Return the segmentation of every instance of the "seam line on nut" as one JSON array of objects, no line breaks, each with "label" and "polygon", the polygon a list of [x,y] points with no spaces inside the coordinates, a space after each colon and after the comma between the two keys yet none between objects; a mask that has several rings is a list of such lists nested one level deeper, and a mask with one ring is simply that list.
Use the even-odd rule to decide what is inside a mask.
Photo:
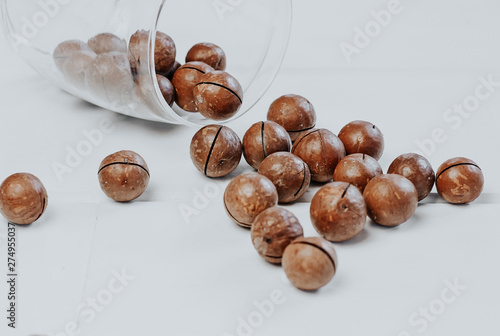
[{"label": "seam line on nut", "polygon": [[200,82],[196,84],[195,87],[200,85],[207,84],[214,85],[223,88],[227,90],[237,97],[241,104],[242,102],[242,100],[237,93],[233,90],[229,88],[228,87],[218,83],[210,82]]},{"label": "seam line on nut", "polygon": [[99,169],[98,174],[104,169],[110,166],[119,164],[130,165],[139,167],[145,171],[148,175],[149,177],[150,175],[150,174],[148,170],[146,168],[139,164],[131,162],[112,162],[114,163],[110,163],[106,165],[105,165]]},{"label": "seam line on nut", "polygon": [[211,155],[215,146],[215,144],[221,131],[224,126],[220,126],[215,136],[208,154],[207,159],[205,165],[204,171],[204,175],[207,176],[207,171],[209,160],[210,162]]},{"label": "seam line on nut", "polygon": [[477,167],[480,171],[481,169],[477,164],[471,163],[458,163],[453,165],[449,167],[448,167],[442,171],[440,173],[437,177],[436,180],[446,171],[450,169],[458,166],[469,165]]}]

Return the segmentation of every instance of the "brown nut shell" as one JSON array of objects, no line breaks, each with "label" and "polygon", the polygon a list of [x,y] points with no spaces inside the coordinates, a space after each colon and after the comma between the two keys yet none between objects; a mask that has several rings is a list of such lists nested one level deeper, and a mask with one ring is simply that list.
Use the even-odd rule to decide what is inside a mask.
[{"label": "brown nut shell", "polygon": [[243,90],[239,82],[232,76],[226,72],[220,71],[215,71],[207,73],[201,77],[199,82],[194,87],[193,92],[194,98],[198,111],[206,118],[214,120],[226,120],[234,116],[242,105],[243,97]]},{"label": "brown nut shell", "polygon": [[267,120],[276,122],[286,129],[288,131],[292,141],[295,142],[303,131],[312,130],[316,124],[316,114],[313,105],[305,98],[299,95],[292,94],[288,94],[280,97],[271,104],[267,116]]},{"label": "brown nut shell", "polygon": [[138,154],[132,151],[127,150],[123,150],[107,156],[101,163],[99,167],[98,175],[101,188],[106,195],[116,201],[121,202],[127,202],[138,198],[146,189],[148,185],[150,177],[148,166],[142,157]]},{"label": "brown nut shell", "polygon": [[190,62],[183,65],[174,73],[172,81],[176,92],[175,101],[180,108],[189,112],[197,112],[198,109],[194,100],[193,89],[194,87],[206,73],[213,71],[213,68],[202,62]]},{"label": "brown nut shell", "polygon": [[74,54],[84,52],[93,52],[91,48],[84,42],[79,40],[68,40],[70,41],[65,41],[59,44],[55,49],[53,53],[53,57],[56,64],[59,70],[63,71],[63,66],[67,59]]},{"label": "brown nut shell", "polygon": [[384,150],[384,138],[382,133],[374,124],[364,121],[358,120],[350,123],[343,127],[338,136],[345,146],[347,154],[362,153],[372,156],[376,160],[380,159]]},{"label": "brown nut shell", "polygon": [[310,214],[312,223],[317,232],[326,239],[333,242],[340,242],[348,240],[358,235],[365,227],[367,215],[366,205],[362,195],[358,189],[351,184],[344,182],[332,182],[322,187],[315,195],[312,200],[310,208]]},{"label": "brown nut shell", "polygon": [[299,221],[294,214],[287,210],[279,207],[272,207],[261,212],[256,218],[251,229],[251,236],[252,242],[259,255],[271,264],[280,264],[284,250],[293,240],[303,236],[303,229]]},{"label": "brown nut shell", "polygon": [[278,195],[275,187],[269,179],[256,173],[245,173],[234,178],[228,185],[224,194],[224,200],[225,208],[229,216],[239,225],[247,228],[251,227],[256,217],[263,211],[276,205],[278,200]]},{"label": "brown nut shell", "polygon": [[248,129],[243,138],[243,152],[246,162],[255,169],[258,169],[262,162],[267,156],[277,152],[290,152],[292,146],[290,138],[287,132],[283,127],[276,123],[271,121],[262,121],[254,124]]},{"label": "brown nut shell", "polygon": [[75,53],[68,57],[62,68],[62,72],[66,80],[72,85],[76,88],[82,90],[85,88],[85,71],[96,58],[97,55],[92,51],[81,51],[83,52]]},{"label": "brown nut shell", "polygon": [[165,77],[171,81],[173,80],[173,77],[175,73],[181,66],[181,65],[179,62],[175,61],[173,66],[171,67],[169,71],[162,73],[158,73]]},{"label": "brown nut shell", "polygon": [[127,52],[127,45],[126,41],[113,34],[109,33],[101,33],[89,39],[87,43],[90,48],[97,54],[115,51],[125,53]]},{"label": "brown nut shell", "polygon": [[461,157],[446,160],[438,169],[436,182],[437,190],[440,196],[448,202],[454,204],[463,204],[472,202],[478,198],[482,192],[484,185],[484,177],[481,168],[473,161],[469,159]]},{"label": "brown nut shell", "polygon": [[[154,54],[155,70],[160,73],[168,72],[174,64],[176,55],[176,47],[174,41],[165,33],[158,31],[156,34]],[[150,31],[139,30],[131,36],[129,43],[129,57],[130,65],[134,74],[140,73],[142,63],[147,64],[147,59],[149,52],[149,39]]]},{"label": "brown nut shell", "polygon": [[403,176],[410,180],[414,185],[418,194],[418,200],[420,201],[426,198],[430,193],[434,185],[435,179],[435,173],[429,161],[424,157],[415,153],[409,153],[405,154],[402,154],[393,161],[387,171],[388,174],[398,174]]},{"label": "brown nut shell", "polygon": [[228,175],[236,169],[241,159],[242,153],[242,147],[240,139],[234,131],[226,126],[214,125],[208,125],[199,130],[192,139],[190,147],[190,153],[191,159],[198,170],[205,175],[209,177],[220,177]]},{"label": "brown nut shell", "polygon": [[396,226],[405,222],[413,216],[418,204],[418,195],[413,183],[403,176],[395,174],[382,174],[372,179],[366,187],[363,194],[367,207],[368,216],[375,222],[384,226]]},{"label": "brown nut shell", "polygon": [[309,187],[311,179],[310,171],[308,165],[298,157],[296,155],[286,152],[278,152],[268,156],[262,163],[259,168],[259,174],[265,176],[271,180],[277,189],[280,204],[293,202],[303,196]]},{"label": "brown nut shell", "polygon": [[6,178],[0,186],[0,211],[5,218],[11,223],[23,225],[30,224],[41,217],[48,205],[48,195],[41,181],[34,175],[27,173],[16,173]]},{"label": "brown nut shell", "polygon": [[327,182],[331,180],[333,176],[333,173],[337,165],[345,156],[345,150],[344,146],[337,136],[328,130],[324,129],[316,129],[303,134],[297,139],[292,148],[291,152],[303,160],[309,167],[312,180],[316,182]]},{"label": "brown nut shell", "polygon": [[366,154],[355,153],[355,154],[348,155],[341,160],[335,169],[332,180],[350,183],[359,189],[362,194],[366,186],[371,179],[383,173],[382,169],[377,160]]},{"label": "brown nut shell", "polygon": [[288,245],[284,252],[282,260],[282,265],[286,275],[292,284],[297,288],[302,290],[311,291],[316,290],[324,286],[331,281],[335,274],[338,266],[337,254],[332,244],[323,238],[315,237],[310,237],[306,238],[298,238]]},{"label": "brown nut shell", "polygon": [[198,43],[191,48],[188,52],[185,60],[186,62],[197,61],[203,62],[207,64],[216,70],[225,70],[226,66],[226,56],[222,48],[212,43]]},{"label": "brown nut shell", "polygon": [[172,106],[174,102],[175,94],[175,90],[171,82],[166,77],[157,74],[156,76],[159,87],[163,97],[169,106]]}]

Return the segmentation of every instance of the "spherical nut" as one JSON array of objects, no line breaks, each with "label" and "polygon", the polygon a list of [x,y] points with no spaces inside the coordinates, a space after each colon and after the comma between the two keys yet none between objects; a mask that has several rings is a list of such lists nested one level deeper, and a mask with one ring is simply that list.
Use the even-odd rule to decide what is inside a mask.
[{"label": "spherical nut", "polygon": [[41,181],[34,175],[27,173],[16,173],[6,178],[0,186],[0,211],[5,218],[10,222],[16,224],[30,224],[40,218],[46,209],[48,202],[48,195]]},{"label": "spherical nut", "polygon": [[101,163],[98,171],[98,175],[101,188],[106,195],[116,201],[121,202],[127,202],[138,198],[146,189],[148,185],[150,177],[148,166],[142,157],[138,154],[132,151],[127,150],[123,150],[107,156]]},{"label": "spherical nut", "polygon": [[337,165],[345,156],[345,150],[344,146],[337,136],[331,132],[325,129],[316,129],[303,134],[300,138],[297,139],[292,148],[292,153],[296,155],[304,161],[309,167],[312,180],[316,182],[326,182],[331,180],[333,176],[333,173]]},{"label": "spherical nut", "polygon": [[473,161],[469,159],[461,157],[446,160],[439,168],[437,174],[436,185],[439,195],[448,202],[454,204],[463,204],[472,202],[478,198],[482,192],[484,185],[484,177],[481,168]]},{"label": "spherical nut", "polygon": [[333,242],[340,242],[348,240],[358,235],[363,229],[365,225],[367,216],[366,205],[362,195],[358,189],[351,184],[344,182],[332,182],[322,187],[315,195],[312,200],[310,208],[310,214],[312,223],[317,232],[326,239]]},{"label": "spherical nut", "polygon": [[325,239],[317,237],[311,237],[307,238],[298,238],[288,245],[285,250],[283,255],[282,262],[283,268],[287,277],[294,286],[299,289],[309,291],[316,290],[324,286],[331,281],[335,274],[338,266],[337,255],[333,245]]},{"label": "spherical nut", "polygon": [[404,223],[413,216],[418,204],[418,195],[413,183],[406,178],[396,174],[382,174],[372,179],[366,187],[363,194],[367,207],[368,216],[375,222],[384,226],[395,226]]},{"label": "spherical nut", "polygon": [[186,62],[198,61],[203,62],[207,64],[216,70],[225,70],[226,66],[226,56],[223,50],[218,46],[214,44],[210,43],[198,43],[191,48],[188,52],[186,56]]},{"label": "spherical nut", "polygon": [[214,120],[226,120],[235,115],[242,105],[243,99],[243,90],[240,84],[234,77],[227,73],[222,71],[213,71],[203,75],[193,89],[193,95],[198,111],[206,118]]},{"label": "spherical nut", "polygon": [[276,122],[286,129],[288,131],[292,141],[295,142],[303,131],[312,130],[316,124],[316,114],[313,105],[305,98],[301,96],[293,94],[289,94],[280,97],[271,104],[267,116],[267,120]]},{"label": "spherical nut", "polygon": [[76,53],[87,52],[93,52],[91,48],[87,44],[82,41],[78,40],[68,40],[70,41],[65,41],[59,44],[55,49],[53,53],[53,57],[55,62],[58,69],[62,71],[64,64],[69,57]]},{"label": "spherical nut", "polygon": [[111,52],[115,51],[125,53],[127,52],[127,45],[126,41],[113,34],[109,33],[101,33],[89,39],[87,43],[90,48],[97,54]]},{"label": "spherical nut", "polygon": [[284,250],[293,240],[303,236],[303,229],[298,220],[290,211],[279,207],[272,207],[261,212],[256,218],[251,229],[251,236],[252,242],[259,255],[271,264],[280,264]]},{"label": "spherical nut", "polygon": [[[131,36],[129,43],[129,57],[130,65],[134,74],[139,74],[148,72],[147,68],[149,51],[149,39],[150,31],[139,30]],[[156,33],[154,54],[155,70],[159,73],[164,73],[169,71],[175,63],[176,51],[176,47],[174,41],[165,33],[159,31]]]},{"label": "spherical nut", "polygon": [[224,194],[224,202],[227,213],[237,224],[243,227],[250,228],[258,215],[265,210],[276,205],[278,200],[278,195],[276,189],[271,181],[267,178],[256,173],[247,173],[238,176],[229,183]]},{"label": "spherical nut", "polygon": [[430,193],[434,185],[435,179],[435,173],[429,161],[424,157],[415,153],[410,153],[406,154],[402,154],[393,161],[387,171],[388,174],[398,174],[404,176],[412,182],[416,188],[418,195],[418,200],[420,201],[426,198]]},{"label": "spherical nut", "polygon": [[213,71],[213,68],[202,62],[190,62],[181,66],[173,75],[172,83],[175,89],[175,101],[180,108],[189,112],[197,112],[198,109],[194,100],[193,90],[195,85],[200,82],[201,77],[207,73]]},{"label": "spherical nut", "polygon": [[343,127],[338,136],[345,146],[347,154],[360,153],[369,155],[376,160],[380,159],[384,150],[384,137],[380,130],[374,125],[368,122],[358,120],[350,123]]},{"label": "spherical nut", "polygon": [[200,172],[209,177],[220,177],[228,175],[236,169],[241,159],[242,153],[242,147],[240,139],[235,132],[226,126],[214,125],[208,125],[199,130],[192,139],[190,147],[190,155],[193,163]]},{"label": "spherical nut", "polygon": [[85,90],[85,72],[88,67],[95,61],[97,55],[92,51],[84,51],[77,53],[75,53],[68,57],[62,68],[62,72],[66,80],[77,89],[81,90]]},{"label": "spherical nut", "polygon": [[262,163],[259,168],[259,174],[265,176],[271,180],[275,186],[277,190],[280,203],[288,203],[293,202],[303,196],[309,187],[311,179],[310,171],[308,165],[298,157],[296,155],[286,152],[278,152],[268,156]]},{"label": "spherical nut", "polygon": [[259,167],[262,162],[267,156],[277,152],[290,152],[292,144],[289,136],[286,130],[275,122],[269,121],[259,122],[254,124],[248,129],[243,138],[243,152],[246,162],[255,169],[259,169]]},{"label": "spherical nut", "polygon": [[174,102],[175,94],[175,90],[171,82],[165,77],[161,75],[156,75],[156,76],[160,91],[163,97],[169,106],[172,106]]},{"label": "spherical nut", "polygon": [[362,194],[366,186],[371,179],[383,173],[382,169],[377,160],[366,154],[355,153],[355,154],[348,155],[342,159],[336,167],[333,176],[333,180],[336,181],[346,182],[352,184],[359,189]]}]

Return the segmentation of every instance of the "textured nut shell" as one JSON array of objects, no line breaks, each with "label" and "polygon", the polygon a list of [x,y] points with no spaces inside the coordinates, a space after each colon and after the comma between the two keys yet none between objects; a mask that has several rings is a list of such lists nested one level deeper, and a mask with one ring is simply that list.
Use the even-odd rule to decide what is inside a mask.
[{"label": "textured nut shell", "polygon": [[173,66],[167,72],[163,73],[159,73],[171,81],[173,80],[173,77],[175,73],[181,66],[181,65],[179,62],[175,61]]},{"label": "textured nut shell", "polygon": [[172,106],[174,102],[175,95],[175,91],[173,86],[171,82],[165,77],[157,74],[156,76],[158,83],[159,87],[163,97],[169,106]]},{"label": "textured nut shell", "polygon": [[[174,64],[176,55],[176,47],[174,41],[166,34],[158,31],[156,34],[154,56],[155,67],[156,71],[161,73],[169,71]],[[138,73],[140,68],[141,63],[145,62],[146,64],[149,50],[148,39],[149,41],[149,31],[139,30],[131,36],[129,44],[129,55],[130,65],[135,73]]]},{"label": "textured nut shell", "polygon": [[289,203],[294,201],[303,196],[309,187],[311,179],[310,171],[308,165],[295,155],[287,152],[278,152],[268,156],[262,163],[259,168],[259,174],[263,175],[270,179],[277,189],[280,204],[281,203]]},{"label": "textured nut shell", "polygon": [[200,78],[200,82],[196,84],[193,90],[194,99],[199,112],[206,118],[214,120],[225,120],[230,118],[236,114],[242,104],[243,98],[243,91],[241,85],[234,77],[223,71],[213,71],[206,74]]},{"label": "textured nut shell", "polygon": [[317,129],[304,134],[299,138],[296,141],[292,148],[292,153],[296,155],[304,161],[309,167],[312,180],[318,182],[326,182],[331,180],[333,176],[333,173],[337,165],[345,156],[345,150],[344,146],[337,136],[331,132],[325,129]]},{"label": "textured nut shell", "polygon": [[263,176],[256,173],[248,173],[237,176],[229,183],[224,194],[224,202],[227,213],[237,224],[243,227],[251,227],[256,217],[263,211],[277,204],[278,198],[276,189],[270,180]]},{"label": "textured nut shell", "polygon": [[363,194],[367,207],[368,216],[377,223],[384,226],[395,226],[406,222],[414,213],[418,204],[418,195],[413,183],[404,177],[396,174],[383,174],[374,178],[368,183]]},{"label": "textured nut shell", "polygon": [[226,66],[226,56],[222,48],[214,44],[210,43],[198,43],[191,48],[188,52],[186,56],[186,62],[197,61],[203,62],[207,64],[216,70],[225,70]]},{"label": "textured nut shell", "polygon": [[109,33],[101,33],[89,39],[87,45],[97,54],[115,51],[126,53],[127,51],[127,45],[126,41],[120,38],[113,34]]},{"label": "textured nut shell", "polygon": [[482,192],[484,185],[484,177],[482,171],[476,163],[469,159],[461,157],[446,160],[438,169],[436,184],[439,195],[448,202],[454,204],[463,204],[472,202],[478,198]]},{"label": "textured nut shell", "polygon": [[333,180],[336,181],[346,182],[352,184],[359,189],[362,194],[366,186],[371,179],[383,173],[382,169],[377,160],[366,154],[355,153],[344,157],[339,163],[335,169],[333,176]]},{"label": "textured nut shell", "polygon": [[402,154],[393,161],[388,169],[388,174],[398,174],[403,176],[410,180],[414,185],[418,194],[418,200],[420,201],[426,198],[430,193],[434,185],[435,179],[435,173],[429,161],[424,157],[415,153],[410,153],[406,154]]},{"label": "textured nut shell", "polygon": [[291,243],[285,250],[282,261],[283,268],[288,278],[295,287],[302,290],[316,290],[329,283],[335,274],[338,264],[336,252],[332,244],[322,238],[316,237],[309,237],[307,238],[298,238]]},{"label": "textured nut shell", "polygon": [[284,250],[295,239],[303,236],[303,229],[298,219],[289,211],[279,207],[272,207],[261,212],[256,218],[252,226],[251,233],[251,237],[253,244],[259,255],[269,262],[275,264],[280,264]]},{"label": "textured nut shell", "polygon": [[190,153],[191,159],[198,170],[203,174],[209,177],[220,177],[228,175],[236,169],[241,159],[242,153],[241,141],[235,132],[226,126],[214,125],[208,125],[199,130],[192,139],[190,147]]},{"label": "textured nut shell", "polygon": [[175,101],[179,107],[188,112],[197,112],[198,110],[194,100],[193,89],[194,87],[207,72],[213,71],[213,68],[202,62],[189,62],[180,67],[173,75],[172,83],[174,86],[176,92]]},{"label": "textured nut shell", "polygon": [[310,214],[312,223],[317,232],[329,241],[340,242],[348,240],[359,234],[365,226],[367,214],[365,202],[362,195],[358,189],[349,183],[341,182],[332,182],[322,187],[315,195],[312,200],[310,208]]},{"label": "textured nut shell", "polygon": [[98,175],[101,188],[106,195],[116,201],[121,202],[125,202],[133,200],[140,196],[146,190],[150,178],[148,166],[142,157],[138,154],[132,151],[125,150],[117,152],[106,157],[100,164]]},{"label": "textured nut shell", "polygon": [[316,124],[316,114],[313,105],[305,98],[301,96],[293,94],[287,94],[289,95],[284,95],[275,100],[270,106],[267,116],[268,120],[276,122],[286,129],[289,133],[292,141],[296,141],[300,135],[301,132],[314,128]]},{"label": "textured nut shell", "polygon": [[368,122],[358,120],[350,123],[343,127],[338,136],[345,146],[347,154],[362,153],[372,156],[374,159],[379,160],[383,154],[384,148],[384,137],[380,130],[374,125]]},{"label": "textured nut shell", "polygon": [[79,89],[85,89],[85,71],[95,59],[97,55],[92,51],[81,51],[83,52],[76,53],[68,57],[62,68],[62,72],[66,80],[76,88]]},{"label": "textured nut shell", "polygon": [[53,57],[57,67],[62,70],[65,62],[69,57],[76,53],[80,53],[84,51],[87,52],[93,52],[87,44],[82,41],[78,40],[71,40],[60,43],[56,48],[53,53]]},{"label": "textured nut shell", "polygon": [[48,195],[41,181],[34,175],[27,173],[16,173],[6,178],[0,186],[0,211],[5,218],[10,222],[16,224],[29,224],[35,221],[42,216],[48,204]]},{"label": "textured nut shell", "polygon": [[267,156],[277,152],[290,152],[292,146],[290,137],[285,129],[277,123],[270,121],[266,121],[264,122],[258,122],[254,124],[248,129],[243,138],[243,144],[244,156],[247,163],[255,169],[258,169],[262,162]]},{"label": "textured nut shell", "polygon": [[129,64],[125,54],[117,52],[111,52],[98,55],[92,63],[86,68],[85,75],[85,83],[86,87],[94,98],[100,102],[111,103],[115,103],[126,99],[135,90],[132,74],[130,70]]}]

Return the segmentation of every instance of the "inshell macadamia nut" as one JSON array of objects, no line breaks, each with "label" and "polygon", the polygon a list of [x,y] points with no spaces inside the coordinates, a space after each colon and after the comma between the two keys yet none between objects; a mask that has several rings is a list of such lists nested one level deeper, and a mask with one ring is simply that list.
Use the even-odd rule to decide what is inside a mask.
[{"label": "inshell macadamia nut", "polygon": [[248,129],[243,138],[243,144],[244,156],[248,164],[255,169],[258,169],[263,160],[268,156],[276,152],[290,152],[292,144],[289,136],[287,132],[283,127],[276,123],[271,121],[262,121],[254,124]]},{"label": "inshell macadamia nut", "polygon": [[[156,34],[154,54],[155,70],[160,73],[165,73],[169,71],[175,63],[176,51],[176,47],[174,41],[167,34],[158,31]],[[148,43],[150,32],[143,30],[139,30],[131,36],[129,43],[129,57],[130,65],[135,75],[141,72],[141,64],[147,64],[147,59],[149,47]]]},{"label": "inshell macadamia nut", "polygon": [[341,160],[336,167],[333,176],[333,181],[340,181],[350,183],[359,189],[362,194],[365,187],[371,179],[383,173],[382,169],[377,160],[366,154],[355,153],[355,154],[348,155]]},{"label": "inshell macadamia nut", "polygon": [[416,188],[418,195],[418,200],[420,201],[426,198],[430,193],[434,185],[435,179],[435,173],[429,161],[424,157],[415,153],[410,153],[406,154],[402,154],[393,161],[388,169],[388,174],[398,174],[404,176],[412,182]]},{"label": "inshell macadamia nut", "polygon": [[267,115],[267,119],[275,122],[281,125],[288,131],[293,142],[299,137],[302,132],[310,130],[314,128],[316,124],[316,114],[313,105],[305,98],[301,96],[293,94],[289,94],[280,97],[271,104]]},{"label": "inshell macadamia nut", "polygon": [[212,43],[198,43],[191,48],[188,52],[185,61],[187,62],[198,61],[203,62],[207,64],[216,70],[225,70],[226,66],[226,56],[223,50],[218,46]]},{"label": "inshell macadamia nut", "polygon": [[290,211],[279,207],[271,207],[260,213],[256,218],[251,229],[251,237],[253,244],[259,255],[269,262],[275,264],[280,264],[284,250],[293,240],[303,236],[303,229],[298,220]]},{"label": "inshell macadamia nut", "polygon": [[363,229],[365,225],[367,216],[366,205],[362,195],[358,189],[351,184],[344,182],[332,182],[322,187],[315,195],[312,200],[310,208],[310,214],[312,223],[317,232],[329,241],[340,242],[348,240],[359,234]]},{"label": "inshell macadamia nut", "polygon": [[159,87],[163,97],[169,106],[172,106],[174,102],[175,92],[174,88],[171,82],[165,77],[157,74],[156,76]]},{"label": "inshell macadamia nut", "polygon": [[139,197],[146,190],[150,178],[149,169],[143,158],[138,154],[132,151],[127,150],[123,150],[107,156],[101,163],[98,171],[98,175],[101,188],[106,195],[116,201],[121,202],[125,202],[133,200]]},{"label": "inshell macadamia nut", "polygon": [[472,202],[478,198],[482,192],[484,184],[484,177],[481,168],[473,161],[469,159],[461,157],[446,160],[439,168],[437,174],[436,184],[439,195],[448,202],[454,204],[463,204]]},{"label": "inshell macadamia nut", "polygon": [[395,174],[383,174],[377,176],[370,181],[366,187],[363,194],[367,207],[368,216],[375,222],[384,226],[395,226],[405,222],[413,216],[418,204],[418,195],[413,183],[403,176]]},{"label": "inshell macadamia nut", "polygon": [[303,196],[309,187],[311,179],[310,171],[308,165],[297,156],[288,152],[278,152],[268,156],[262,163],[259,168],[259,174],[263,175],[270,179],[277,189],[280,203],[288,203],[293,202]]},{"label": "inshell macadamia nut", "polygon": [[376,160],[380,159],[384,150],[384,137],[380,130],[374,125],[368,122],[358,120],[350,123],[343,127],[338,136],[345,146],[347,154],[362,153],[369,155]]},{"label": "inshell macadamia nut", "polygon": [[308,238],[298,238],[288,245],[285,250],[283,255],[282,262],[283,268],[287,277],[293,285],[299,289],[309,291],[316,290],[324,286],[330,282],[334,276],[337,270],[338,264],[336,251],[331,243],[324,239],[317,237],[310,237]]},{"label": "inshell macadamia nut", "polygon": [[232,76],[226,72],[220,71],[206,72],[206,74],[199,78],[199,82],[193,87],[193,94],[197,109],[204,117],[214,120],[226,120],[235,115],[242,105],[243,99],[243,90],[239,82]]},{"label": "inshell macadamia nut", "polygon": [[97,54],[115,51],[125,53],[127,52],[127,45],[126,41],[120,38],[113,34],[109,33],[101,33],[89,39],[87,45]]},{"label": "inshell macadamia nut", "polygon": [[198,109],[194,100],[193,89],[196,84],[199,83],[202,76],[207,73],[213,71],[213,68],[202,62],[190,62],[181,66],[173,75],[172,84],[174,85],[176,94],[175,97],[175,101],[180,108],[189,112],[197,112]]},{"label": "inshell macadamia nut", "polygon": [[82,41],[78,40],[68,40],[70,41],[65,41],[59,44],[55,49],[53,53],[53,57],[57,67],[62,71],[63,67],[67,59],[74,54],[84,52],[89,52],[94,53],[92,49],[88,45]]},{"label": "inshell macadamia nut", "polygon": [[227,213],[239,226],[250,228],[256,217],[263,211],[276,205],[278,201],[278,195],[275,187],[269,179],[256,173],[245,173],[234,178],[228,185],[224,194],[224,202]]},{"label": "inshell macadamia nut", "polygon": [[325,129],[317,129],[302,134],[296,141],[292,148],[292,153],[296,155],[304,161],[309,166],[312,180],[316,182],[326,182],[331,180],[333,176],[333,173],[337,165],[345,156],[345,150],[344,146],[337,136],[331,132]]},{"label": "inshell macadamia nut", "polygon": [[190,149],[191,159],[198,170],[205,175],[209,177],[220,177],[228,175],[236,169],[241,159],[242,153],[242,147],[240,139],[235,132],[226,126],[214,125],[208,125],[199,130],[192,139]]},{"label": "inshell macadamia nut", "polygon": [[16,224],[30,224],[40,218],[46,209],[48,202],[47,192],[42,183],[36,176],[28,173],[16,173],[6,178],[0,186],[0,211],[5,218],[10,222]]}]

